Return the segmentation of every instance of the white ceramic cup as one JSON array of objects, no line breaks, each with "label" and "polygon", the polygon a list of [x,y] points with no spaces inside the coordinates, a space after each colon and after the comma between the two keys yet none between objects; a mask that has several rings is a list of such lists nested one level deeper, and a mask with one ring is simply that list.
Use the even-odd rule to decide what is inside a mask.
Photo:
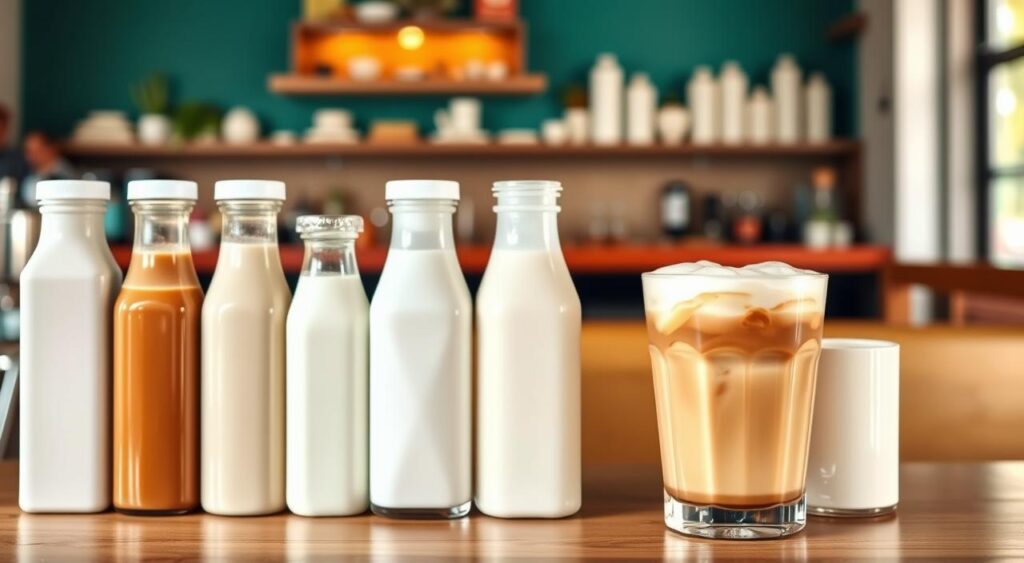
[{"label": "white ceramic cup", "polygon": [[823,339],[818,373],[806,483],[807,513],[825,516],[869,517],[893,512],[899,501],[899,345],[889,341],[857,339]]},{"label": "white ceramic cup", "polygon": [[481,104],[479,99],[466,97],[457,97],[450,100],[448,115],[450,118],[450,125],[452,132],[458,135],[469,135],[478,133],[481,122]]}]

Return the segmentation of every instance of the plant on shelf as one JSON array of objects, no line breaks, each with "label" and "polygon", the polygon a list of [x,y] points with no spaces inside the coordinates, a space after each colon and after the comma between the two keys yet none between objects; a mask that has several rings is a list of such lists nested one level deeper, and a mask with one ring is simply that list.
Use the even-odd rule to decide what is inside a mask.
[{"label": "plant on shelf", "polygon": [[155,73],[148,76],[140,82],[131,87],[131,96],[140,113],[137,127],[139,140],[143,145],[157,146],[166,144],[170,141],[172,133],[172,123],[167,115],[169,102],[169,90],[167,78],[163,74]]},{"label": "plant on shelf", "polygon": [[451,13],[457,10],[460,4],[459,0],[397,0],[396,3],[415,18],[431,18],[440,17]]},{"label": "plant on shelf", "polygon": [[676,95],[670,91],[665,96],[656,118],[658,133],[662,143],[666,145],[678,145],[683,142],[690,128],[690,117],[689,112]]},{"label": "plant on shelf", "polygon": [[181,104],[175,113],[174,120],[174,132],[176,137],[183,142],[198,141],[196,142],[216,141],[220,126],[221,110],[217,106],[206,102],[194,101]]}]

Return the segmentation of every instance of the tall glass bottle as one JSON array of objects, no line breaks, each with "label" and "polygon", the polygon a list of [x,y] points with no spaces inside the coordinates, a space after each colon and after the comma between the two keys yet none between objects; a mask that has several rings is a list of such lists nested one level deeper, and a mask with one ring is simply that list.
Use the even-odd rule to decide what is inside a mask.
[{"label": "tall glass bottle", "polygon": [[370,470],[370,509],[384,516],[455,518],[467,515],[472,501],[471,448],[471,300],[454,248],[451,220],[459,198],[459,183],[439,180],[405,180],[387,182],[385,195],[394,218],[390,250],[370,307]]},{"label": "tall glass bottle", "polygon": [[560,247],[557,223],[560,183],[551,181],[507,181],[495,183],[497,226],[493,249],[477,295],[477,390],[476,505],[484,514],[501,517],[563,517],[577,512],[581,504],[580,350],[581,306]]},{"label": "tall glass bottle", "polygon": [[144,513],[184,513],[197,507],[199,500],[199,444],[198,395],[200,319],[203,295],[193,264],[187,233],[188,219],[198,194],[195,182],[167,180],[130,181],[126,193],[135,215],[135,242],[125,282],[114,308],[114,431],[113,506],[120,511]]},{"label": "tall glass bottle", "polygon": [[363,513],[368,505],[368,302],[356,264],[355,242],[364,226],[360,216],[316,216],[299,216],[296,228],[305,245],[303,267],[287,319],[287,417],[286,494],[288,507],[294,513],[307,516],[339,516]]},{"label": "tall glass bottle", "polygon": [[110,252],[104,233],[104,215],[111,188],[107,182],[72,180],[39,181],[36,192],[42,216],[39,244],[21,274],[22,323],[21,332],[19,506],[26,512],[99,512],[109,507],[111,499],[110,391],[111,387],[111,311],[123,277]]},{"label": "tall glass bottle", "polygon": [[201,441],[201,502],[205,511],[225,515],[257,515],[277,512],[285,509],[285,322],[291,295],[283,273],[277,243],[277,217],[286,195],[283,182],[258,180],[228,180],[215,183],[215,197],[224,219],[219,259],[202,311]]}]

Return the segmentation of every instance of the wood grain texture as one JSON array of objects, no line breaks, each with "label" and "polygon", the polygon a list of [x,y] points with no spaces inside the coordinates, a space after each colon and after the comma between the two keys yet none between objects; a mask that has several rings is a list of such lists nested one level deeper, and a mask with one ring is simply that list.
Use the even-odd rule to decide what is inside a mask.
[{"label": "wood grain texture", "polygon": [[659,471],[655,466],[607,466],[586,468],[583,511],[573,517],[555,521],[493,519],[475,512],[465,519],[448,522],[395,521],[373,516],[312,519],[285,514],[255,518],[229,518],[198,514],[176,517],[134,517],[111,513],[95,515],[32,515],[20,513],[16,505],[16,465],[10,462],[0,466],[0,537],[5,557],[22,561],[90,561],[154,559],[241,561],[274,560],[305,561],[332,560],[344,557],[382,561],[428,558],[451,560],[519,558],[586,560],[603,559],[642,560],[673,558],[805,559],[810,558],[903,559],[1024,558],[1024,463],[1004,462],[981,464],[905,464],[901,470],[901,504],[896,516],[878,520],[840,520],[811,518],[805,530],[791,538],[753,542],[719,541],[686,538],[663,527]]}]

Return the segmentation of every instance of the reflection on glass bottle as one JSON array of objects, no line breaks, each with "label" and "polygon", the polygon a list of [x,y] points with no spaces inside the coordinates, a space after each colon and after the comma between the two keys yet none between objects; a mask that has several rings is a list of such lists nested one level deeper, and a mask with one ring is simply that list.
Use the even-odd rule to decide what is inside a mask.
[{"label": "reflection on glass bottle", "polygon": [[662,230],[669,238],[680,239],[689,233],[692,222],[691,190],[683,181],[671,181],[663,188],[660,199],[660,213]]}]

